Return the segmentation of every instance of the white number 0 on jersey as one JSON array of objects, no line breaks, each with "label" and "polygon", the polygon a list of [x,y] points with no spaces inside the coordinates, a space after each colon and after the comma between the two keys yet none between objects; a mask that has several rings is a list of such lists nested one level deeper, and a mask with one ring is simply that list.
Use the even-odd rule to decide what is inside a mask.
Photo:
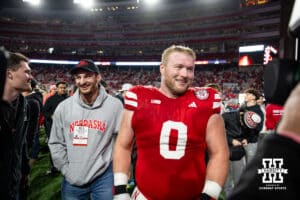
[{"label": "white number 0 on jersey", "polygon": [[[185,153],[186,146],[187,140],[187,126],[182,122],[167,121],[163,123],[163,124],[160,136],[160,153],[164,158],[169,159],[179,159],[183,157]],[[169,146],[171,130],[173,129],[178,131],[178,137],[176,146],[176,150],[170,150]]]}]

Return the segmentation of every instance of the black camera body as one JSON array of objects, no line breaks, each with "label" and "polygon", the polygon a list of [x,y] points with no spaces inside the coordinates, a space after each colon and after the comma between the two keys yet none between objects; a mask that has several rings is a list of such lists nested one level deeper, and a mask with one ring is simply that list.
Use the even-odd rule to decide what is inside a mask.
[{"label": "black camera body", "polygon": [[[284,104],[290,93],[293,89],[300,81],[300,62],[296,60],[286,59],[274,59],[268,63],[265,69],[264,74],[264,92],[267,103],[272,103],[280,105]],[[300,37],[300,0],[295,0],[295,1],[290,19],[288,27],[288,34],[297,39]],[[296,50],[297,55],[297,49]]]},{"label": "black camera body", "polygon": [[266,67],[264,73],[264,93],[267,103],[275,103],[273,104],[283,105],[292,90],[297,84],[300,80],[300,63],[297,61],[286,59],[273,59]]}]

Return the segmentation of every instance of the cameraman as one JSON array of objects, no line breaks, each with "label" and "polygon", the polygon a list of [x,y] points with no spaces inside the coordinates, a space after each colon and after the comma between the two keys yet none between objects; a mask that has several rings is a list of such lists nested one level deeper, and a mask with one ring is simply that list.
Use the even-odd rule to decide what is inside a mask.
[{"label": "cameraman", "polygon": [[[300,167],[300,101],[300,82],[291,93],[284,106],[284,114],[275,134],[271,134],[265,137],[265,138],[259,146],[256,155],[246,168],[240,180],[228,199],[231,200],[237,200],[244,199],[242,200],[265,199],[279,200],[286,199],[299,199],[300,194],[299,191],[300,175],[299,171]],[[269,159],[270,163],[262,159]]]}]

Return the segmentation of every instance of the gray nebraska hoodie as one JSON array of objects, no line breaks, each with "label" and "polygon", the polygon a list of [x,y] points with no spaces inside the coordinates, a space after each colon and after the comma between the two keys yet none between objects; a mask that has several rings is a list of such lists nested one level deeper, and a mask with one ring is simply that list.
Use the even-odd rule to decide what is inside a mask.
[{"label": "gray nebraska hoodie", "polygon": [[[120,124],[123,107],[122,103],[118,99],[107,94],[104,88],[101,86],[99,90],[99,95],[92,106],[87,105],[81,100],[78,89],[74,95],[61,102],[56,109],[53,118],[53,123],[50,136],[49,143],[48,143],[54,164],[54,166],[58,168],[69,183],[73,185],[80,186],[91,182],[105,171],[111,163],[113,147]],[[74,130],[75,126],[83,126],[88,127],[88,137],[86,146],[78,146],[73,144]]]}]

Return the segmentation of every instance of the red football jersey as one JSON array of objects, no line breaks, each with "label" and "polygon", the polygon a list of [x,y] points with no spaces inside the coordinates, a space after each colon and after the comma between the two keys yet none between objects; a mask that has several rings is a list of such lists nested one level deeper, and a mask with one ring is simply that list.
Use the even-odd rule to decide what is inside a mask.
[{"label": "red football jersey", "polygon": [[266,110],[266,119],[265,123],[267,130],[275,130],[277,126],[277,125],[281,118],[283,114],[283,106],[274,104],[267,104],[266,107],[265,112]]},{"label": "red football jersey", "polygon": [[150,200],[156,200],[177,199],[179,200],[198,199],[201,193],[204,185],[206,171],[205,156],[206,144],[205,140],[206,128],[208,120],[212,114],[220,112],[221,99],[218,93],[212,88],[192,88],[184,95],[175,99],[167,97],[159,92],[157,88],[151,87],[136,86],[126,93],[125,102],[125,108],[135,112],[132,118],[132,127],[136,136],[137,153],[136,172],[135,176],[137,185],[140,191]]}]

